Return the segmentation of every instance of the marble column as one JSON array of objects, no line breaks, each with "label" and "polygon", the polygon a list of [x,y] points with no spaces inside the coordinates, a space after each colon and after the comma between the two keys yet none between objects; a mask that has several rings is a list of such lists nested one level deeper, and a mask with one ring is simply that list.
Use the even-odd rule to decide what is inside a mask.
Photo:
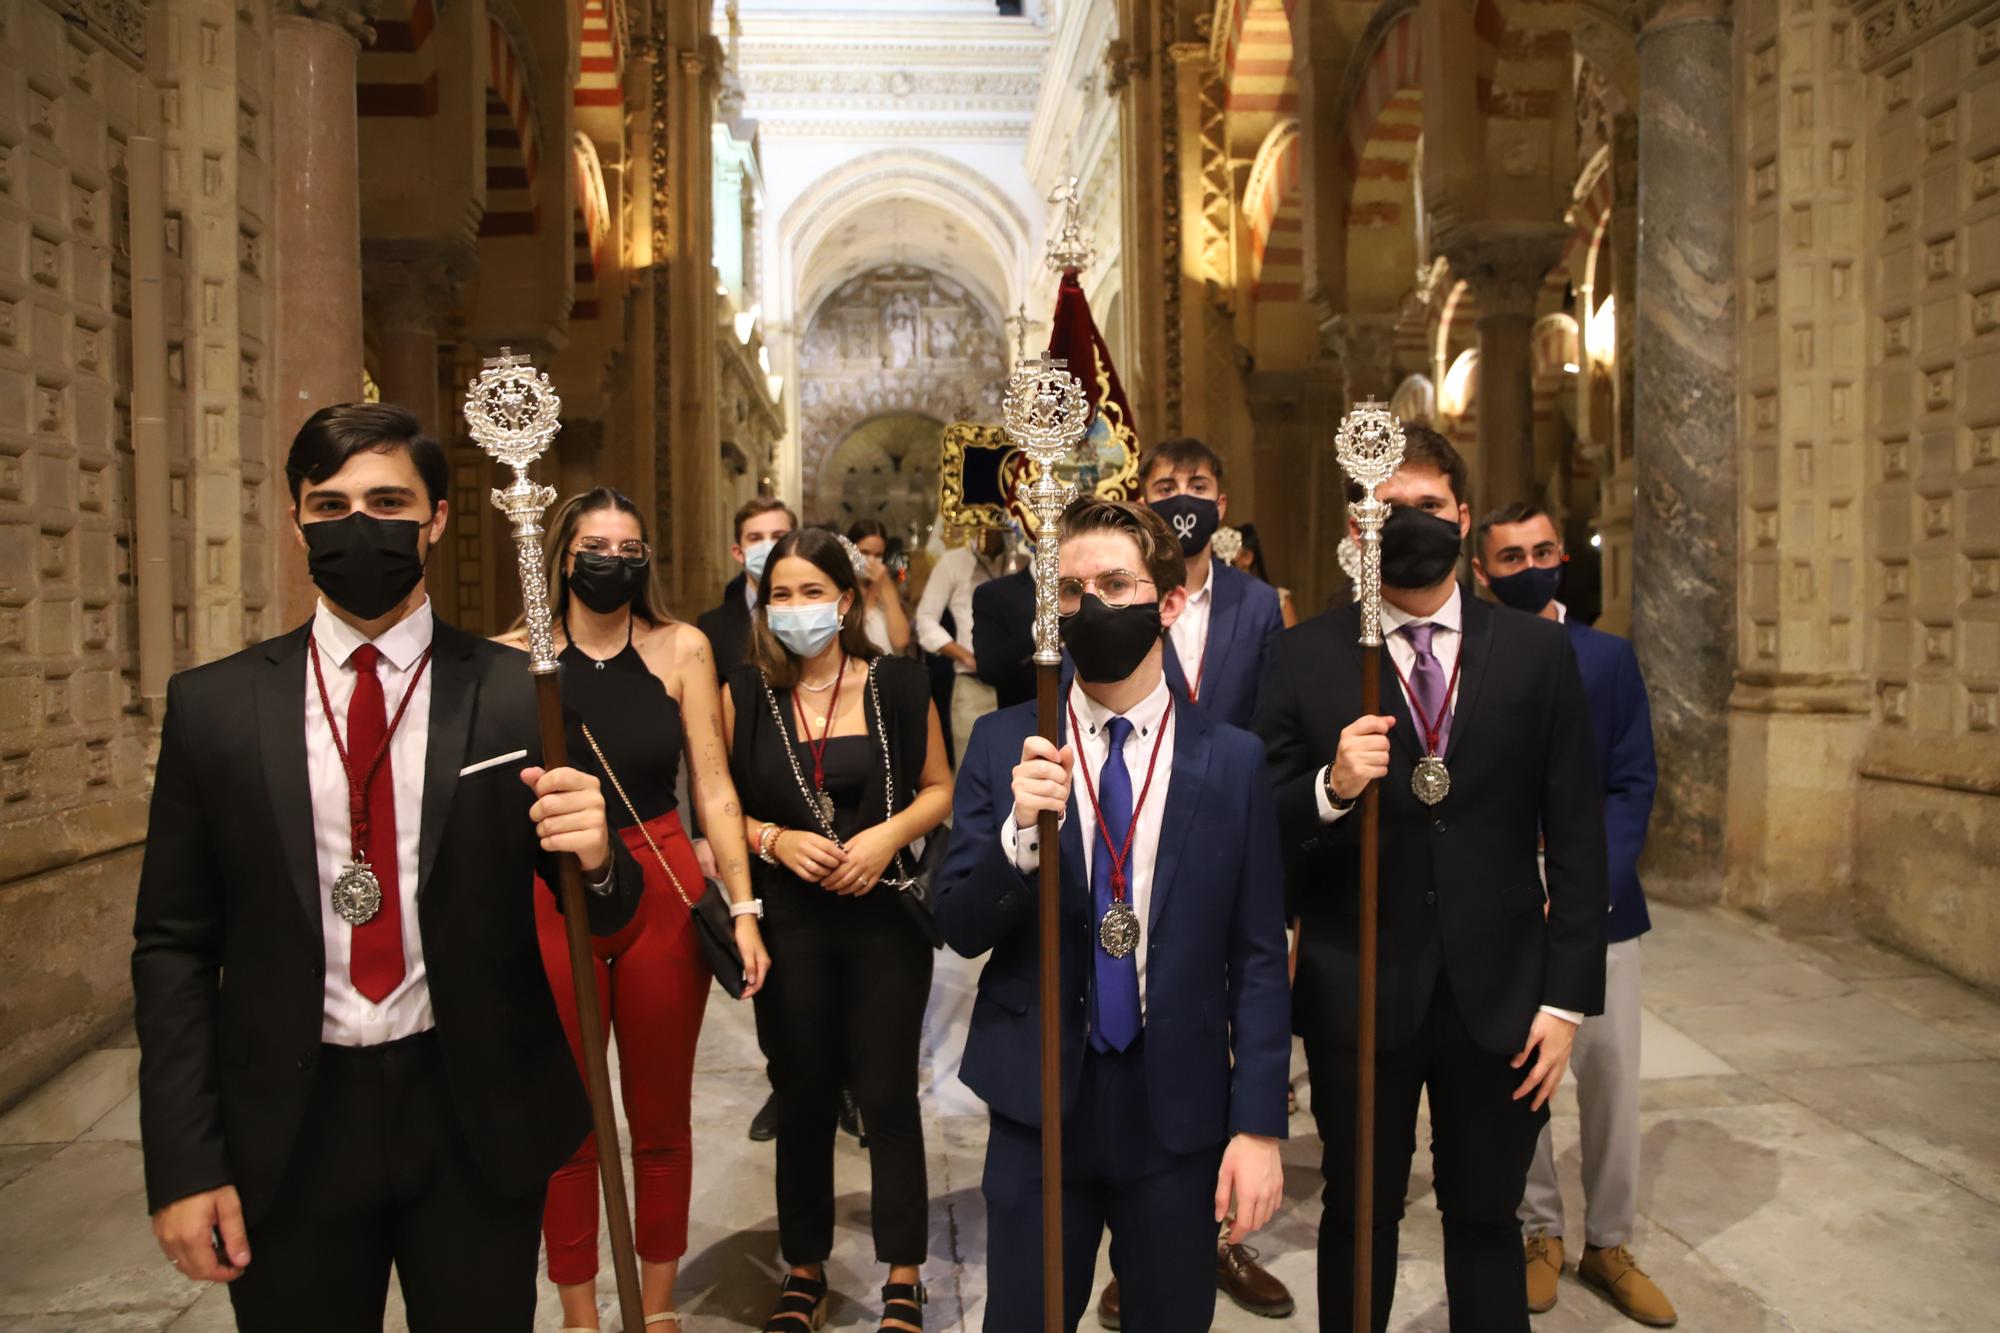
[{"label": "marble column", "polygon": [[1634,419],[1635,473],[1633,636],[1650,692],[1660,781],[1644,868],[1649,890],[1676,898],[1711,899],[1721,894],[1730,694],[1735,656],[1738,511],[1733,136],[1732,0],[1651,0],[1639,40],[1640,84]]},{"label": "marble column", "polygon": [[[364,24],[358,5],[295,0],[281,4],[272,25],[273,61],[281,76],[272,83],[272,172],[273,275],[276,321],[272,438],[274,443],[273,475],[281,477],[292,438],[306,417],[323,406],[360,398],[362,378],[362,318],[356,70]],[[314,599],[302,552],[295,541],[279,540],[274,595],[282,624],[295,624],[309,615]]]},{"label": "marble column", "polygon": [[1601,539],[1602,607],[1597,627],[1621,635],[1630,635],[1632,618],[1632,529],[1634,461],[1635,364],[1638,140],[1637,116],[1621,111],[1612,117],[1613,201],[1608,239],[1609,265],[1600,260],[1599,272],[1609,269],[1611,294],[1615,299],[1614,423],[1613,438],[1601,466],[1597,529]]},{"label": "marble column", "polygon": [[1489,220],[1462,224],[1442,244],[1454,277],[1468,282],[1478,301],[1476,394],[1479,456],[1473,461],[1472,506],[1474,520],[1502,504],[1541,497],[1543,485],[1535,469],[1531,351],[1536,302],[1548,273],[1560,257],[1569,229],[1558,223]]}]

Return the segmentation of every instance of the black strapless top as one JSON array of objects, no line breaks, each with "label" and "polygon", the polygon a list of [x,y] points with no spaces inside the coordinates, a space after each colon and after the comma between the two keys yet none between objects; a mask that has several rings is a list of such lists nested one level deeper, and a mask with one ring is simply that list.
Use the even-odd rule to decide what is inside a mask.
[{"label": "black strapless top", "polygon": [[[843,842],[868,825],[861,808],[870,778],[881,762],[871,738],[865,735],[829,738],[823,753],[823,773],[827,792],[834,802],[833,828]],[[799,741],[797,746],[800,768],[810,784],[812,776],[811,742]]]},{"label": "black strapless top", "polygon": [[[571,764],[604,777],[579,724],[585,722],[643,822],[675,810],[678,767],[683,741],[681,709],[629,639],[625,647],[611,659],[593,659],[570,640],[558,655]],[[630,812],[607,780],[604,796],[611,825],[621,829],[634,823]]]}]

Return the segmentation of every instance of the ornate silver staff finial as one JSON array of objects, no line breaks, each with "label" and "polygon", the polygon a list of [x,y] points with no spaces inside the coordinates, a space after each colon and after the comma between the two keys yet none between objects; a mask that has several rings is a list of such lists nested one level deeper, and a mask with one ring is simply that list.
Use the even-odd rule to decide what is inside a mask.
[{"label": "ornate silver staff finial", "polygon": [[1003,421],[1008,436],[1030,457],[1035,473],[1023,494],[1038,522],[1033,567],[1036,590],[1035,661],[1039,666],[1061,663],[1058,609],[1059,544],[1056,535],[1062,512],[1075,490],[1057,477],[1057,467],[1089,430],[1092,409],[1079,384],[1062,359],[1033,359],[1019,363],[1011,375],[1003,409]]},{"label": "ornate silver staff finial", "polygon": [[1216,529],[1211,540],[1211,551],[1215,558],[1226,564],[1232,564],[1243,549],[1242,533],[1236,528],[1225,525]]},{"label": "ornate silver staff finial", "polygon": [[514,470],[511,484],[491,491],[492,503],[512,521],[532,672],[543,675],[558,669],[550,620],[549,594],[544,571],[542,515],[557,496],[554,488],[532,482],[527,469],[550,447],[560,429],[560,401],[547,375],[536,371],[526,356],[514,355],[503,345],[499,356],[484,360],[483,369],[468,388],[463,413],[473,438],[485,453]]},{"label": "ornate silver staff finial", "polygon": [[1362,498],[1352,506],[1359,534],[1361,564],[1357,598],[1361,607],[1361,645],[1372,647],[1381,645],[1381,530],[1390,506],[1376,497],[1375,489],[1395,473],[1406,449],[1401,421],[1383,404],[1371,397],[1354,406],[1339,425],[1335,443],[1337,459],[1349,478],[1362,489]]},{"label": "ornate silver staff finial", "polygon": [[1352,536],[1343,536],[1337,544],[1336,555],[1339,567],[1350,581],[1353,598],[1358,602],[1361,596],[1362,558],[1359,544]]},{"label": "ornate silver staff finial", "polygon": [[1080,271],[1087,268],[1094,258],[1094,246],[1084,233],[1081,218],[1081,201],[1078,178],[1071,176],[1053,189],[1048,197],[1050,203],[1064,205],[1057,232],[1047,240],[1046,261],[1049,268],[1059,274],[1071,269]]}]

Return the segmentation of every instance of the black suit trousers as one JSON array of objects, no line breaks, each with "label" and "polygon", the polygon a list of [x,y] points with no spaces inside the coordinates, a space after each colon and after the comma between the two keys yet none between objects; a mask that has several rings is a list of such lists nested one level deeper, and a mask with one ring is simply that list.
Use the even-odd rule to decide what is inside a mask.
[{"label": "black suit trousers", "polygon": [[357,1048],[322,1046],[298,1143],[273,1205],[248,1231],[252,1262],[229,1289],[239,1328],[246,1333],[376,1333],[381,1328],[392,1264],[399,1277],[412,1333],[442,1333],[461,1329],[529,1330],[533,1323],[543,1192],[508,1198],[494,1193],[471,1155],[450,1099],[442,1054],[434,1032],[382,1045]]},{"label": "black suit trousers", "polygon": [[[1435,1194],[1443,1222],[1447,1295],[1452,1333],[1525,1333],[1528,1328],[1518,1207],[1546,1110],[1530,1111],[1531,1098],[1511,1099],[1526,1074],[1474,1042],[1442,968],[1415,1041],[1393,1048],[1378,1048],[1376,1070],[1373,1230],[1371,1295],[1374,1333],[1387,1330],[1396,1281],[1398,1233],[1413,1155],[1420,1093],[1429,1090]],[[1313,1109],[1323,1143],[1324,1210],[1318,1252],[1318,1291],[1322,1330],[1349,1331],[1353,1304],[1356,1068],[1352,1044],[1307,1037]]]}]

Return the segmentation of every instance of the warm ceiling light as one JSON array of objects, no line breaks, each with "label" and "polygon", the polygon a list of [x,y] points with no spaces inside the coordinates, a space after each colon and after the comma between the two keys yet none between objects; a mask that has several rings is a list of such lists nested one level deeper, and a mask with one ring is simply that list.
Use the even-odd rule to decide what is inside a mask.
[{"label": "warm ceiling light", "polygon": [[1442,415],[1456,418],[1463,415],[1469,406],[1473,391],[1478,355],[1476,349],[1469,348],[1462,351],[1448,369],[1438,395],[1439,409]]},{"label": "warm ceiling light", "polygon": [[1589,317],[1585,333],[1585,350],[1590,360],[1600,365],[1610,365],[1616,358],[1616,320],[1615,297],[1608,295],[1602,304]]}]

